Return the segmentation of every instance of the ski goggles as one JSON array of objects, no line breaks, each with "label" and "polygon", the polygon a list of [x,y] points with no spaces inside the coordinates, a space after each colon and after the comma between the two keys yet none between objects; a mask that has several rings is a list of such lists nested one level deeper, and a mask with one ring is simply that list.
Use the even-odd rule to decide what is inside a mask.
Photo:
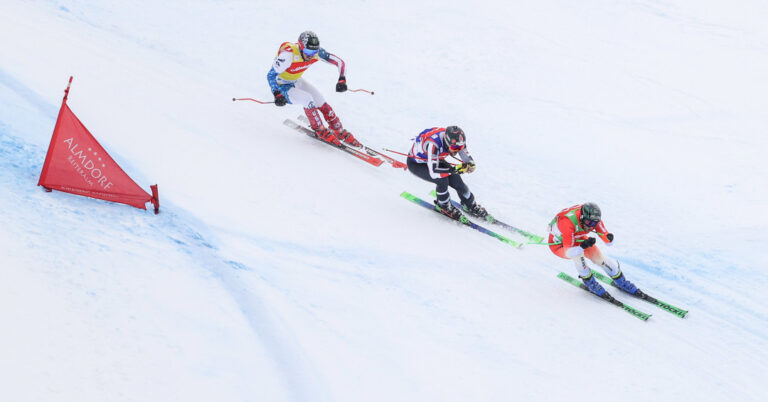
[{"label": "ski goggles", "polygon": [[585,226],[590,227],[595,227],[600,221],[600,219],[595,220],[593,219],[582,219],[582,222]]},{"label": "ski goggles", "polygon": [[303,48],[302,51],[304,55],[308,57],[312,57],[316,54],[318,53],[319,49],[313,49]]},{"label": "ski goggles", "polygon": [[460,144],[462,145],[449,145],[449,150],[453,152],[458,152],[464,149],[465,148],[465,144]]}]

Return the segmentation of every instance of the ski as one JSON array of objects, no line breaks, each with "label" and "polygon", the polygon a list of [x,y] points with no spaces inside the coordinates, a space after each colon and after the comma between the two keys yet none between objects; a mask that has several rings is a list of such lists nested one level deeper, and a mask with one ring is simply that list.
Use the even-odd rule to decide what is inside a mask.
[{"label": "ski", "polygon": [[611,296],[607,292],[608,298],[601,297],[592,292],[580,281],[562,272],[558,273],[558,278],[559,278],[577,287],[582,289],[591,294],[597,297],[623,309],[623,310],[644,321],[647,321],[651,316],[651,314],[645,313],[619,301]]},{"label": "ski", "polygon": [[[666,311],[675,315],[681,318],[685,317],[688,311],[677,307],[663,301],[657,299],[649,295],[638,289],[638,294],[632,295],[635,297],[644,300],[661,308]],[[597,279],[605,283],[613,286],[619,289],[611,278],[599,272],[592,270]]]},{"label": "ski", "polygon": [[364,161],[374,166],[379,166],[385,162],[380,159],[349,146],[342,144],[338,145],[319,139],[311,129],[301,125],[290,119],[286,119],[283,124],[309,136],[314,139],[338,149],[339,149]]},{"label": "ski", "polygon": [[[492,224],[500,226],[506,229],[519,234],[527,238],[533,242],[536,243],[542,242],[543,238],[539,236],[515,227],[499,220],[489,214],[486,218],[486,221]],[[463,206],[458,202],[452,199],[451,198],[451,203],[457,208],[464,211]],[[434,189],[431,193],[433,198],[436,198],[436,192]]]},{"label": "ski", "polygon": [[[407,165],[392,158],[374,149],[367,146],[361,144],[360,150],[361,149],[371,156],[380,158],[390,164],[395,168],[400,168],[407,171]],[[304,115],[298,116],[298,120],[305,124],[309,124],[309,119]]]},{"label": "ski", "polygon": [[367,146],[363,145],[363,149],[370,155],[380,157],[385,161],[391,164],[393,168],[400,168],[407,171],[407,165],[404,163],[396,160],[374,149]]},{"label": "ski", "polygon": [[[457,221],[480,232],[496,238],[499,240],[516,248],[520,248],[523,244],[515,241],[476,224],[462,216],[463,220]],[[404,191],[400,196],[407,200],[439,214],[445,216],[438,211],[434,205],[408,192]]]}]

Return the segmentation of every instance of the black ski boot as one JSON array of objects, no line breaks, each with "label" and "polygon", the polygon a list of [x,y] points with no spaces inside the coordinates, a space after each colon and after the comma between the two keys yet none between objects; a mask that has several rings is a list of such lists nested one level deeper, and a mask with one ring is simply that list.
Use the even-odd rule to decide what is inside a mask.
[{"label": "black ski boot", "polygon": [[492,223],[495,219],[490,215],[488,213],[485,208],[483,208],[479,203],[473,202],[471,206],[466,203],[462,203],[462,207],[463,211],[472,216],[477,218],[484,219]]},{"label": "black ski boot", "polygon": [[436,199],[434,202],[436,210],[452,219],[462,222],[466,220],[462,213],[459,209],[452,205],[453,204],[449,201],[446,206],[440,205]]}]

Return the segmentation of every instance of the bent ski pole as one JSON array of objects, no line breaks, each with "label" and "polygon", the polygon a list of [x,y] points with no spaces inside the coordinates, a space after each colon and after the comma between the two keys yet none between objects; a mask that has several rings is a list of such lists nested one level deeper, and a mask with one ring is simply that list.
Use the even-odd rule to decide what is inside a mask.
[{"label": "bent ski pole", "polygon": [[408,156],[408,154],[402,153],[397,151],[391,150],[387,148],[383,148],[383,150],[389,152],[403,156]]},{"label": "bent ski pole", "polygon": [[[562,244],[562,241],[557,241],[559,242],[554,242],[550,243],[546,242],[528,242],[525,244],[542,245],[558,245]],[[586,241],[583,239],[577,239],[576,238],[575,243],[580,243]]]},{"label": "bent ski pole", "polygon": [[261,104],[271,104],[275,102],[273,101],[263,101],[251,98],[232,98],[232,101],[252,101]]},{"label": "bent ski pole", "polygon": [[[410,156],[407,154],[392,150],[387,148],[383,148],[384,151],[389,152],[400,155],[408,157]],[[417,157],[419,156],[415,156],[412,158],[420,160],[425,160],[425,158]],[[457,164],[446,162],[448,163],[452,166],[456,166]],[[453,158],[455,159],[461,162],[459,159]]]},{"label": "bent ski pole", "polygon": [[347,91],[354,92],[364,92],[368,93],[372,95],[374,95],[374,93],[375,92],[364,89],[350,89]]}]

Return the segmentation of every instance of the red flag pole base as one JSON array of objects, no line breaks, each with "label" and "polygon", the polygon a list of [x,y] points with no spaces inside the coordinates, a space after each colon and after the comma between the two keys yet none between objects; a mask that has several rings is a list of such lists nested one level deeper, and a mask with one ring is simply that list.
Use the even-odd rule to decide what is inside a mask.
[{"label": "red flag pole base", "polygon": [[154,207],[154,212],[155,214],[159,214],[159,204],[158,185],[156,184],[150,186],[152,193],[152,197],[151,202],[153,203]]}]

